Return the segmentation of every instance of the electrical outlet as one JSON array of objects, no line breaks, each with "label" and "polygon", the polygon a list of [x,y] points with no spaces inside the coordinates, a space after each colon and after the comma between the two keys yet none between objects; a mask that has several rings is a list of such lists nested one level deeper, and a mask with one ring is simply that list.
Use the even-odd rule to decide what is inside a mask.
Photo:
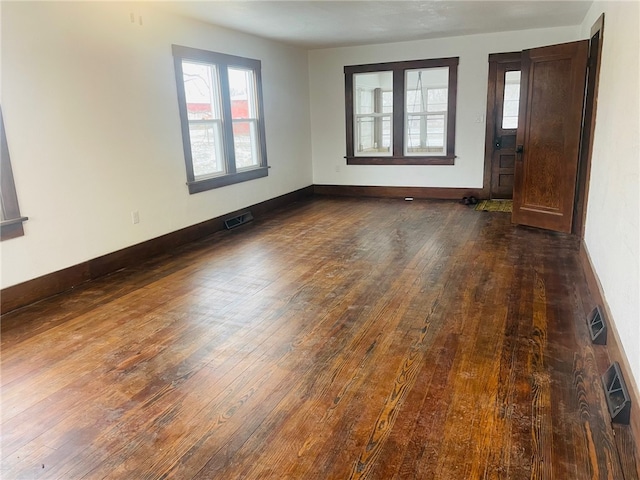
[{"label": "electrical outlet", "polygon": [[140,222],[139,211],[132,211],[131,214],[131,219],[133,224],[137,224]]},{"label": "electrical outlet", "polygon": [[336,165],[335,168],[335,172],[338,173],[342,170],[341,169],[340,165]]}]

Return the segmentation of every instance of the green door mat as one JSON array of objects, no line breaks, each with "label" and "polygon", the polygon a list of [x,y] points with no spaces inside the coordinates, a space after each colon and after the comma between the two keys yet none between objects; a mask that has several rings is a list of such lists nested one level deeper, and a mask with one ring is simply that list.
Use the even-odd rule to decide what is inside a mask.
[{"label": "green door mat", "polygon": [[512,212],[513,202],[512,200],[482,200],[475,206],[475,210],[480,211],[502,212],[506,212],[508,213]]}]

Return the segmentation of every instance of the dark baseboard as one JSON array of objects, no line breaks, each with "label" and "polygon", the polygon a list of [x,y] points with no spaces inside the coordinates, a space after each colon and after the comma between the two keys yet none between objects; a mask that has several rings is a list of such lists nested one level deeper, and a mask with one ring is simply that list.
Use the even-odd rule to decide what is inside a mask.
[{"label": "dark baseboard", "polygon": [[290,193],[199,223],[90,260],[4,289],[0,292],[1,310],[3,314],[46,298],[63,292],[83,283],[129,266],[137,264],[141,261],[172,250],[180,246],[205,237],[225,228],[224,221],[246,210],[251,210],[255,219],[269,212],[309,197],[313,195],[313,186],[309,186]]},{"label": "dark baseboard", "polygon": [[400,198],[411,197],[415,199],[436,199],[459,200],[465,197],[473,196],[479,199],[484,198],[482,188],[445,188],[423,187],[362,186],[332,185],[313,185],[314,194],[324,195],[367,197]]},{"label": "dark baseboard", "polygon": [[[606,301],[600,281],[594,269],[587,248],[582,240],[580,248],[580,259],[590,292],[595,302],[603,307],[607,322],[607,328],[608,332],[606,348],[609,359],[609,363],[616,361],[620,364],[625,381],[628,388],[631,399],[631,408],[630,423],[633,439],[640,439],[640,401],[639,390],[634,378],[631,374],[632,371],[627,357],[625,353],[610,309]],[[610,365],[598,365],[599,373],[603,374],[606,369]]]}]

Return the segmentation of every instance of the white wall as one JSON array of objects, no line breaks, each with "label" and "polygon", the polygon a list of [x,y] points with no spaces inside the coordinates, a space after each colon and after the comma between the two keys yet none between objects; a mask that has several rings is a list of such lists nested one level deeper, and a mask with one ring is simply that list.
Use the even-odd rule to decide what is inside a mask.
[{"label": "white wall", "polygon": [[640,2],[603,2],[594,4],[586,16],[582,26],[583,35],[588,37],[592,26],[601,13],[605,13],[600,79],[585,232],[585,244],[601,284],[635,380],[636,385],[640,385],[640,237],[639,233],[640,201]]},{"label": "white wall", "polygon": [[[312,184],[307,51],[171,15],[150,5],[103,2],[2,2],[2,106],[21,213],[31,218],[25,224],[25,237],[1,242],[2,288],[10,286],[304,187]],[[171,44],[207,49],[261,60],[268,160],[271,170],[265,178],[189,196],[187,188]],[[130,213],[138,209],[141,223],[133,226]],[[130,14],[135,13],[136,23],[131,23]]]},{"label": "white wall", "polygon": [[[313,174],[314,184],[405,186],[482,188],[484,157],[485,123],[489,54],[508,52],[580,39],[579,27],[556,28],[456,37],[378,45],[313,50],[309,53]],[[344,66],[350,65],[459,56],[456,125],[455,166],[375,166],[347,165],[344,158],[346,151],[344,97]]]}]

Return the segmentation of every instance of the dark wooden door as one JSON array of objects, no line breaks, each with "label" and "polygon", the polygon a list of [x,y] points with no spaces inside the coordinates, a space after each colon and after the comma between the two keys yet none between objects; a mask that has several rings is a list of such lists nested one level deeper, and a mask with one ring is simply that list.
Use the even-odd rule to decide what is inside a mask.
[{"label": "dark wooden door", "polygon": [[567,233],[571,232],[579,150],[589,41],[583,41],[550,46],[522,51],[521,91],[514,178],[513,207],[512,222]]},{"label": "dark wooden door", "polygon": [[488,97],[489,104],[487,111],[487,146],[490,150],[491,177],[490,182],[490,199],[512,199],[514,179],[515,154],[519,104],[520,68],[521,70],[520,52],[504,54],[494,54],[489,56],[489,89],[494,90]]}]

